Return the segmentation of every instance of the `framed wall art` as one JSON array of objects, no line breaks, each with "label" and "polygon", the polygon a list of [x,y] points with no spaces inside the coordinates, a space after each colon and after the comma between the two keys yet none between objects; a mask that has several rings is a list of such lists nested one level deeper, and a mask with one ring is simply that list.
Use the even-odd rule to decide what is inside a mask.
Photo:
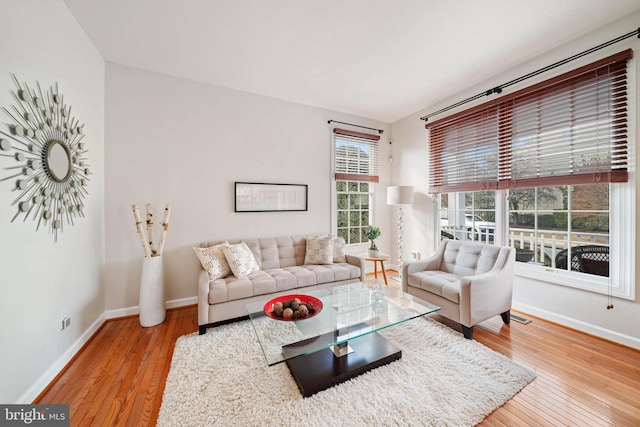
[{"label": "framed wall art", "polygon": [[307,211],[308,207],[308,185],[304,184],[279,184],[259,183],[235,182],[235,212],[264,212],[287,211]]}]

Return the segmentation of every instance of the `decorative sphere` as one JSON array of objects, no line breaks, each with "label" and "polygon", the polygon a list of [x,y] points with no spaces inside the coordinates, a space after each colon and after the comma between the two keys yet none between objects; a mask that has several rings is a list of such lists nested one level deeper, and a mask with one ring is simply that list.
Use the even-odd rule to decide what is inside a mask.
[{"label": "decorative sphere", "polygon": [[291,319],[293,316],[294,311],[290,308],[285,308],[283,312],[283,318],[286,319]]},{"label": "decorative sphere", "polygon": [[300,317],[302,318],[308,316],[309,312],[306,305],[301,304],[299,307],[297,312],[300,313]]},{"label": "decorative sphere", "polygon": [[278,302],[273,305],[273,313],[278,317],[282,317],[283,315],[283,310],[284,312],[283,304],[280,302]]}]

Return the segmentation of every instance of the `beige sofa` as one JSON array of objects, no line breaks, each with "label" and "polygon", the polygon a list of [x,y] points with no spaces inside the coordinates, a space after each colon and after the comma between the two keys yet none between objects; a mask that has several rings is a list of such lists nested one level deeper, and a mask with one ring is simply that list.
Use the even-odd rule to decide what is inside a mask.
[{"label": "beige sofa", "polygon": [[[364,281],[364,259],[346,254],[345,261],[321,265],[317,264],[305,265],[306,236],[285,236],[273,238],[243,239],[255,257],[260,269],[243,278],[238,278],[232,275],[222,278],[212,280],[208,272],[201,265],[198,280],[198,312],[199,334],[205,334],[206,327],[247,316],[245,304],[291,293],[303,293],[308,290],[324,288],[346,283]],[[203,247],[208,247],[222,242],[210,242],[199,245]],[[230,245],[239,242],[229,241]]]},{"label": "beige sofa", "polygon": [[513,274],[515,259],[515,252],[514,248],[478,243],[444,239],[440,244],[435,253],[427,259],[407,262],[403,265],[402,282],[403,291],[441,307],[438,313],[460,324],[465,337],[471,340],[474,325],[500,313],[505,324],[509,324],[512,300]]}]

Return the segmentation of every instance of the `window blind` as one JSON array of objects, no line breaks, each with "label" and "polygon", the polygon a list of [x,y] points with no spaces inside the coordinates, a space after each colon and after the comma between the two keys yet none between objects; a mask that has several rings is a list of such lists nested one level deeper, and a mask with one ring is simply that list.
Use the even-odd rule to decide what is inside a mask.
[{"label": "window blind", "polygon": [[435,193],[458,191],[471,191],[497,189],[498,175],[498,117],[496,113],[496,106],[480,110],[456,120],[455,125],[432,127],[430,131],[430,151],[431,177],[430,192]]},{"label": "window blind", "polygon": [[354,181],[379,182],[378,161],[378,142],[381,136],[346,130],[347,129],[333,128],[335,145],[335,179]]},{"label": "window blind", "polygon": [[518,188],[557,185],[573,185],[603,182],[624,182],[628,180],[627,96],[627,61],[633,55],[630,49],[489,102],[426,125],[429,130],[430,150],[430,175],[429,193],[482,190],[500,188]]}]

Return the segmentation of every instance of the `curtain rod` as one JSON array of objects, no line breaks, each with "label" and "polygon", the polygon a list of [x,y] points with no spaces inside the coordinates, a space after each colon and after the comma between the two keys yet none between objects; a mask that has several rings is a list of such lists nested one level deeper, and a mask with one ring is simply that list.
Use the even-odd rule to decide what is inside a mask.
[{"label": "curtain rod", "polygon": [[384,132],[384,130],[368,127],[363,126],[354,124],[348,123],[332,120],[328,120],[328,124],[335,123],[343,124],[346,125],[353,126],[366,129],[377,131],[379,134],[383,134]]},{"label": "curtain rod", "polygon": [[495,87],[471,97],[434,112],[421,117],[420,120],[428,121],[430,117],[437,115],[478,99],[484,96],[488,96],[493,93],[498,94],[502,93],[502,89],[513,85],[565,64],[599,50],[636,35],[640,38],[640,27],[636,30],[628,33],[592,48],[552,64],[530,73]]}]

